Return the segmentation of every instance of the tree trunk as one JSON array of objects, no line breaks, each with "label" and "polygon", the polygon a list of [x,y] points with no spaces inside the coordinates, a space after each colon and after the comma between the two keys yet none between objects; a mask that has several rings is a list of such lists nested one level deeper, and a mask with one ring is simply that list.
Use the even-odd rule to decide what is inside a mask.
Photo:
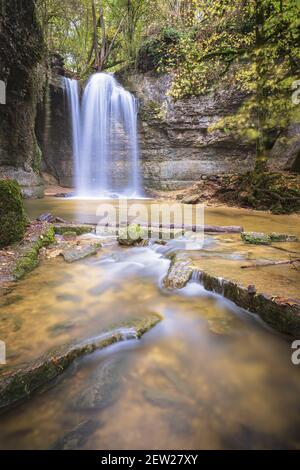
[{"label": "tree trunk", "polygon": [[256,0],[256,45],[255,49],[256,55],[256,73],[257,77],[256,98],[256,105],[257,109],[256,114],[256,128],[257,132],[256,145],[256,151],[255,172],[258,173],[265,172],[267,160],[266,153],[265,118],[264,105],[264,80],[263,59],[264,33],[264,12],[263,5],[261,0]]},{"label": "tree trunk", "polygon": [[95,1],[93,0],[91,0],[92,2],[93,25],[94,30],[93,43],[93,47],[95,54],[95,67],[97,71],[99,71],[100,63],[99,49],[98,42],[97,20],[96,16],[96,12]]}]

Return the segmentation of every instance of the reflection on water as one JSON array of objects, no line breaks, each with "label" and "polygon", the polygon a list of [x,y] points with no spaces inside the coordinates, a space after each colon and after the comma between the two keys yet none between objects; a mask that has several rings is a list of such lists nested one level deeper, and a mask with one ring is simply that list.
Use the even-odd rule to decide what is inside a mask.
[{"label": "reflection on water", "polygon": [[[11,316],[0,324],[8,346],[9,364],[18,364],[72,339],[92,335],[124,319],[153,312],[163,314],[164,320],[140,341],[132,341],[114,346],[83,359],[68,370],[50,390],[36,394],[31,400],[1,417],[0,447],[15,449],[78,448],[87,449],[129,449],[300,448],[300,379],[299,368],[291,364],[290,341],[266,328],[256,317],[241,310],[222,298],[206,291],[197,282],[192,282],[183,290],[171,293],[164,290],[161,283],[170,263],[161,253],[173,249],[178,241],[163,247],[120,249],[114,245],[108,245],[94,258],[70,265],[60,260],[47,260],[6,298],[6,304],[1,307],[0,315]],[[208,262],[211,255],[219,251],[227,262],[236,262],[243,251],[231,237],[221,243],[218,238],[207,237],[201,262]]]}]

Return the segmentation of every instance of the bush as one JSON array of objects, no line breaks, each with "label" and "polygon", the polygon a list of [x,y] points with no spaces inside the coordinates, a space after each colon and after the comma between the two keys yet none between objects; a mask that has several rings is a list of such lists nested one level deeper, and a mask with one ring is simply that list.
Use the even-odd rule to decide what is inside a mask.
[{"label": "bush", "polygon": [[9,245],[14,242],[21,240],[24,235],[28,221],[24,209],[22,196],[20,186],[16,181],[6,179],[4,180],[0,180],[0,247],[4,247]]},{"label": "bush", "polygon": [[141,46],[138,55],[138,70],[142,72],[146,72],[152,70],[157,70],[159,66],[164,66],[167,62],[169,58],[170,48],[175,45],[179,43],[181,37],[181,33],[175,28],[168,27],[162,30],[159,35],[146,39]]}]

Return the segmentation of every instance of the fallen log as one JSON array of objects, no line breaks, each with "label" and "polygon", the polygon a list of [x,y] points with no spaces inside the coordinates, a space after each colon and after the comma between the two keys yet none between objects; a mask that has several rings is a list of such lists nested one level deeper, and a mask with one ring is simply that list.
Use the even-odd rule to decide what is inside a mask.
[{"label": "fallen log", "polygon": [[298,258],[291,260],[277,261],[262,263],[257,263],[250,265],[245,265],[241,266],[241,269],[256,268],[269,266],[286,265],[295,263],[300,262],[300,258]]},{"label": "fallen log", "polygon": [[59,376],[77,359],[113,344],[121,341],[133,339],[139,339],[145,333],[157,324],[162,319],[157,313],[153,313],[141,318],[139,318],[128,321],[121,327],[75,344],[71,344],[50,352],[34,361],[17,368],[5,370],[0,375],[0,413],[8,409],[22,401],[29,398],[35,391]]},{"label": "fallen log", "polygon": [[[177,224],[168,224],[156,223],[146,224],[140,223],[139,226],[146,230],[157,229],[162,229],[179,230],[186,231],[199,232],[204,231],[204,233],[242,233],[244,229],[240,226],[226,226],[204,225]],[[118,224],[101,223],[95,224],[100,227],[114,228],[117,229],[126,227],[129,224],[122,224],[116,223]]]}]

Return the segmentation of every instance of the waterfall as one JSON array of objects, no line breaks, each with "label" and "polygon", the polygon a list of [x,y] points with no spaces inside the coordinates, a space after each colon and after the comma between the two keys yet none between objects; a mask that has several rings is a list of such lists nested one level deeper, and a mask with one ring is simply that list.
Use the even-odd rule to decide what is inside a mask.
[{"label": "waterfall", "polygon": [[81,107],[80,105],[78,84],[75,80],[65,79],[68,99],[72,116],[73,153],[74,161],[74,180],[76,195],[80,197],[98,197],[109,196],[116,193],[123,196],[134,197],[141,195],[139,164],[139,155],[137,133],[137,101],[134,96],[123,88],[112,75],[104,73],[97,73],[91,76],[85,88]]}]

